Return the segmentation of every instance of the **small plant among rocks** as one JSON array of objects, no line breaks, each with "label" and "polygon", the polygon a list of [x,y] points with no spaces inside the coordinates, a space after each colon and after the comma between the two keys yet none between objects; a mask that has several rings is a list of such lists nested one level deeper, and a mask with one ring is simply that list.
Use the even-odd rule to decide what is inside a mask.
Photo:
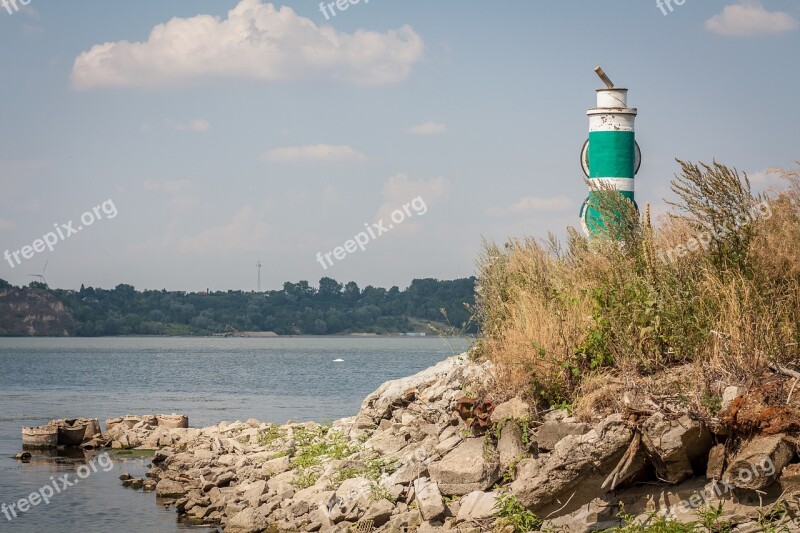
[{"label": "small plant among rocks", "polygon": [[501,491],[498,496],[496,502],[497,516],[506,523],[513,526],[515,533],[526,533],[540,530],[542,522],[534,513],[525,508],[519,500],[512,493],[505,491]]},{"label": "small plant among rocks", "polygon": [[389,475],[396,471],[398,467],[397,462],[393,460],[388,460],[377,455],[373,455],[365,459],[360,459],[347,464],[337,469],[331,479],[331,486],[334,487],[345,480],[359,477],[367,479],[373,482],[378,482],[384,474]]},{"label": "small plant among rocks", "polygon": [[374,481],[370,483],[370,492],[371,490],[370,499],[372,501],[379,501],[384,498],[394,504],[396,503],[396,499],[392,495],[388,488],[381,485],[377,482]]},{"label": "small plant among rocks", "polygon": [[257,441],[260,446],[268,446],[272,444],[280,438],[284,436],[278,427],[279,426],[271,425],[267,431],[259,434]]},{"label": "small plant among rocks", "polygon": [[312,486],[319,480],[323,459],[344,459],[360,451],[355,447],[350,445],[339,431],[333,430],[327,426],[319,426],[311,428],[299,427],[294,431],[295,453],[292,459],[292,464],[298,471],[297,477],[294,484],[300,489]]},{"label": "small plant among rocks", "polygon": [[625,524],[610,531],[625,533],[693,533],[701,531],[713,533],[728,533],[732,532],[732,526],[721,518],[723,513],[722,502],[715,506],[708,506],[696,512],[699,520],[687,522],[680,522],[666,517],[657,513],[652,513],[643,521],[637,521],[635,515],[626,513],[623,507],[618,516]]},{"label": "small plant among rocks", "polygon": [[759,513],[759,518],[757,522],[758,528],[764,533],[786,533],[797,530],[797,526],[800,521],[787,507],[783,502],[777,502]]}]

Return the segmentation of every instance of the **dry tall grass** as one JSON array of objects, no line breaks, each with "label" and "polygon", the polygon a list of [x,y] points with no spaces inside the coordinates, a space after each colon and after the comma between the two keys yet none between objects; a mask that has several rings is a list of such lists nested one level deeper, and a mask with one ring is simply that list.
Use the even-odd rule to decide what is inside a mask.
[{"label": "dry tall grass", "polygon": [[[648,208],[641,218],[627,201],[610,191],[598,195],[598,210],[621,213],[605,238],[587,239],[570,228],[564,247],[553,238],[543,245],[531,239],[513,240],[501,247],[487,242],[478,262],[479,276],[476,314],[483,330],[477,353],[497,364],[501,397],[519,393],[544,406],[575,401],[578,396],[593,396],[605,384],[657,376],[679,365],[695,367],[696,386],[711,390],[694,391],[697,397],[718,393],[722,384],[745,384],[761,376],[771,362],[798,363],[800,332],[800,171],[781,171],[790,189],[768,195],[753,195],[747,177],[719,163],[696,165],[680,161],[682,172],[671,184],[679,199],[672,214],[657,227],[651,225]],[[681,244],[683,253],[668,253]]]}]

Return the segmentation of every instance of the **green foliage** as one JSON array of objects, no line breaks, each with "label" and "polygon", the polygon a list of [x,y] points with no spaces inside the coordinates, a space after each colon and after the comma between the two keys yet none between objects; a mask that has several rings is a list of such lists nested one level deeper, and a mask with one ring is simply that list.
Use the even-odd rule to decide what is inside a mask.
[{"label": "green foliage", "polygon": [[527,533],[531,531],[537,531],[541,528],[542,522],[536,515],[523,506],[521,502],[511,493],[507,491],[502,491],[497,495],[496,504],[497,516],[514,527],[515,533]]},{"label": "green foliage", "polygon": [[371,490],[370,500],[374,501],[378,501],[384,498],[394,504],[396,503],[396,499],[392,495],[388,487],[381,485],[377,482],[370,482],[370,492]]},{"label": "green foliage", "polygon": [[531,438],[532,430],[531,426],[532,420],[526,417],[527,418],[518,419],[517,422],[521,430],[521,440],[523,444],[527,446],[531,444]]},{"label": "green foliage", "polygon": [[573,405],[567,401],[564,401],[554,404],[551,405],[551,408],[555,410],[560,410],[562,409],[567,411],[568,415],[572,416],[573,410]]},{"label": "green foliage", "polygon": [[519,458],[512,460],[506,470],[503,474],[501,480],[497,484],[498,486],[502,486],[512,482],[516,478],[517,472],[518,462],[523,458],[519,457]]},{"label": "green foliage", "polygon": [[798,520],[788,508],[783,501],[779,501],[767,508],[759,511],[759,517],[757,523],[760,530],[764,533],[787,533],[791,531],[796,531]]},{"label": "green foliage", "polygon": [[712,416],[717,416],[722,406],[722,398],[719,396],[714,394],[709,390],[707,389],[703,391],[702,399],[701,397],[702,402],[707,408]]},{"label": "green foliage", "polygon": [[257,441],[260,446],[269,446],[278,439],[282,437],[283,435],[278,426],[272,424],[267,431],[263,432],[258,435]]},{"label": "green foliage", "polygon": [[[207,335],[238,331],[249,332],[271,331],[281,335],[347,334],[352,332],[393,333],[426,330],[429,323],[442,320],[442,310],[447,319],[452,321],[452,331],[476,332],[477,328],[470,321],[470,314],[466,306],[474,304],[475,278],[442,281],[433,279],[416,279],[403,292],[397,287],[386,289],[368,286],[362,290],[354,281],[343,285],[330,278],[322,278],[318,290],[307,282],[285,283],[283,289],[259,293],[239,291],[188,293],[180,291],[153,290],[137,291],[130,285],[120,285],[110,290],[82,286],[80,291],[54,290],[50,291],[71,313],[78,323],[72,334],[80,336],[131,335]],[[48,290],[46,286],[34,282],[29,287]]]},{"label": "green foliage", "polygon": [[337,470],[332,480],[335,485],[349,479],[359,477],[367,479],[373,482],[377,482],[383,474],[391,474],[397,470],[398,466],[396,461],[386,459],[377,455],[373,455],[365,460],[360,460],[342,467]]},{"label": "green foliage", "polygon": [[749,245],[755,234],[755,230],[750,224],[740,224],[736,218],[748,213],[752,206],[764,200],[763,196],[754,196],[751,191],[749,180],[746,175],[742,176],[735,170],[715,162],[711,165],[702,163],[698,165],[678,159],[682,172],[671,184],[672,191],[681,199],[679,203],[670,203],[683,213],[682,218],[698,231],[711,230],[716,237],[710,249],[710,257],[713,264],[719,269],[734,268],[746,272],[750,269],[747,258]]},{"label": "green foliage", "polygon": [[295,453],[291,460],[292,466],[299,471],[294,484],[299,488],[306,488],[315,484],[318,480],[321,473],[319,467],[325,459],[343,459],[359,451],[350,445],[341,433],[326,426],[316,426],[311,428],[301,427],[294,428]]},{"label": "green foliage", "polygon": [[319,479],[320,474],[316,471],[309,469],[300,469],[297,474],[292,484],[299,489],[304,489],[312,486],[316,484]]},{"label": "green foliage", "polygon": [[644,523],[636,522],[634,515],[625,515],[621,512],[620,517],[626,523],[621,527],[610,530],[616,533],[696,533],[698,530],[696,522],[684,523],[668,519],[662,516],[655,514],[650,515]]},{"label": "green foliage", "polygon": [[[800,311],[797,288],[800,284],[800,253],[795,243],[800,239],[800,171],[783,173],[795,187],[769,198],[752,194],[747,177],[719,163],[696,165],[680,161],[682,173],[673,181],[677,210],[656,229],[651,223],[649,206],[640,213],[617,191],[592,191],[593,208],[608,216],[604,234],[588,238],[570,229],[565,247],[552,238],[545,244],[532,239],[512,239],[503,246],[488,242],[479,260],[476,311],[482,337],[475,350],[477,357],[493,361],[497,375],[497,386],[503,395],[521,395],[542,407],[574,401],[578,410],[603,397],[590,394],[601,389],[605,375],[654,376],[670,368],[697,361],[709,376],[747,383],[769,367],[770,362],[795,362],[800,356]],[[693,403],[702,402],[711,413],[719,411],[718,398],[697,388],[692,393]]]},{"label": "green foliage", "polygon": [[733,530],[733,526],[726,521],[722,521],[721,519],[724,512],[723,507],[723,502],[721,501],[715,506],[707,505],[707,506],[696,511],[696,513],[700,519],[699,524],[708,531],[714,533],[729,533]]},{"label": "green foliage", "polygon": [[650,513],[644,521],[637,521],[635,515],[625,513],[624,506],[618,516],[624,523],[621,527],[607,530],[620,533],[695,533],[699,531],[705,531],[711,533],[730,533],[733,528],[728,522],[722,520],[723,508],[723,501],[715,506],[707,506],[696,511],[699,520],[684,522],[673,520],[656,513]]}]

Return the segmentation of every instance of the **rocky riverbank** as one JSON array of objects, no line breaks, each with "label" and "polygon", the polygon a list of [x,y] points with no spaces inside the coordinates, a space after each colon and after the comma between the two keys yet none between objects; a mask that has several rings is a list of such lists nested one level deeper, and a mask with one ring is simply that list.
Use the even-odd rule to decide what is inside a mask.
[{"label": "rocky riverbank", "polygon": [[655,524],[666,518],[709,528],[728,524],[742,531],[757,530],[765,519],[798,530],[792,520],[798,505],[793,492],[800,494],[800,466],[796,462],[798,412],[791,402],[790,380],[778,375],[757,392],[728,388],[720,417],[705,421],[679,409],[626,395],[622,412],[576,420],[565,410],[537,412],[519,398],[497,404],[491,396],[493,377],[491,365],[458,355],[413,376],[385,383],[365,399],[358,414],[327,426],[313,423],[275,425],[252,420],[196,429],[153,426],[145,422],[132,427],[120,423],[105,434],[115,448],[157,448],[148,480],[124,479],[126,485],[154,490],[161,502],[173,506],[185,522],[218,526],[228,533],[275,531],[456,531],[461,532],[550,530],[589,531],[620,526],[632,521]]}]

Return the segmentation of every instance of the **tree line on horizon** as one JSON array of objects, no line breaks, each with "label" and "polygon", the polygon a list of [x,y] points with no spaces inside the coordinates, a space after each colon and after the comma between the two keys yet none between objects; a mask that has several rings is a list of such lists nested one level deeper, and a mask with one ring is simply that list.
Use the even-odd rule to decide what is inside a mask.
[{"label": "tree line on horizon", "polygon": [[[113,290],[81,286],[80,290],[51,289],[45,283],[33,282],[19,290],[46,291],[63,304],[76,321],[74,336],[152,335],[209,335],[230,332],[273,332],[280,335],[313,335],[363,333],[386,334],[408,332],[431,332],[430,323],[451,333],[473,333],[477,330],[470,320],[470,307],[474,305],[475,277],[452,280],[415,279],[404,291],[395,286],[388,289],[369,286],[362,289],[354,282],[342,283],[324,276],[317,287],[311,286],[308,281],[286,282],[280,290],[253,292],[234,290],[199,293],[188,293],[183,291],[149,290],[138,291],[131,285],[119,284]],[[17,288],[0,278],[0,288]]]}]

